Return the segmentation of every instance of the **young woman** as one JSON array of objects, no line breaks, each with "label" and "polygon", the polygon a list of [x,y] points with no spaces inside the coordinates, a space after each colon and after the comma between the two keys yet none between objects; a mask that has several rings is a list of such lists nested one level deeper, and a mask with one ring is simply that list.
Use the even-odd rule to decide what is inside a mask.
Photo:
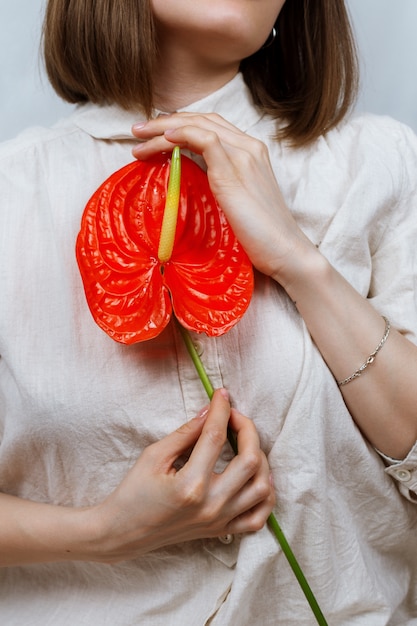
[{"label": "young woman", "polygon": [[[417,470],[417,325],[416,282],[417,140],[410,130],[391,120],[371,116],[347,117],[356,89],[355,51],[343,0],[180,0],[48,1],[44,37],[46,67],[53,86],[65,100],[81,103],[73,115],[51,129],[33,129],[1,147],[0,186],[0,427],[0,616],[4,624],[213,625],[312,625],[315,619],[277,543],[264,522],[273,508],[331,626],[417,624],[416,576]],[[93,192],[112,172],[136,158],[145,160],[178,144],[206,168],[210,186],[256,270],[254,297],[243,319],[219,339],[193,334],[216,391],[209,408],[179,332],[173,324],[152,341],[125,346],[113,341],[92,322],[73,251],[83,209]],[[228,420],[238,436],[239,454],[233,458],[225,444]]]}]

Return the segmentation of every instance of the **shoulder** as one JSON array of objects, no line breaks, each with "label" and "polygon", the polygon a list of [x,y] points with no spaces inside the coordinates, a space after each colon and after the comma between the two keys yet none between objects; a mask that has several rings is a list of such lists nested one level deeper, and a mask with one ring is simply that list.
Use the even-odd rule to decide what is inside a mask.
[{"label": "shoulder", "polygon": [[7,162],[26,159],[28,155],[33,155],[34,152],[41,152],[49,147],[53,148],[68,136],[73,134],[79,130],[68,118],[60,122],[56,126],[50,127],[31,127],[25,130],[13,139],[0,143],[0,161],[2,168],[7,166]]},{"label": "shoulder", "polygon": [[115,105],[101,106],[88,103],[79,106],[68,116],[49,128],[35,127],[27,129],[14,139],[0,144],[0,171],[12,167],[21,166],[31,168],[34,157],[40,163],[69,157],[74,162],[83,158],[88,159],[91,152],[95,150],[101,143],[135,141],[131,133],[132,124],[142,118],[140,112],[126,111]]},{"label": "shoulder", "polygon": [[307,168],[324,174],[334,175],[336,169],[346,182],[364,173],[372,172],[377,176],[384,176],[388,173],[388,179],[395,178],[398,184],[398,174],[406,169],[415,174],[417,165],[417,136],[410,127],[390,117],[366,113],[355,113],[308,145],[300,147],[293,147],[287,142],[277,142],[272,138],[274,134],[273,120],[266,115],[259,125],[259,136],[265,138],[272,156],[272,160],[279,163],[283,159],[294,167],[297,172],[300,167],[304,173]]},{"label": "shoulder", "polygon": [[341,152],[348,156],[359,156],[367,162],[371,160],[374,164],[378,162],[391,165],[402,160],[404,155],[417,157],[417,137],[413,130],[406,125],[388,116],[361,113],[354,115],[325,135],[320,141],[325,143],[335,153]]},{"label": "shoulder", "polygon": [[354,113],[348,117],[340,124],[336,127],[335,131],[348,136],[350,134],[373,137],[378,141],[387,137],[399,136],[404,134],[414,134],[411,128],[396,119],[387,115],[381,115],[363,112],[364,113]]},{"label": "shoulder", "polygon": [[378,187],[381,197],[396,199],[417,189],[417,137],[413,130],[406,125],[390,117],[371,114],[355,114],[321,137],[310,146],[301,151],[302,160],[310,165],[314,171],[318,170],[329,177],[329,185],[341,185],[343,180],[346,188],[356,185],[369,193],[371,186],[375,192]]}]

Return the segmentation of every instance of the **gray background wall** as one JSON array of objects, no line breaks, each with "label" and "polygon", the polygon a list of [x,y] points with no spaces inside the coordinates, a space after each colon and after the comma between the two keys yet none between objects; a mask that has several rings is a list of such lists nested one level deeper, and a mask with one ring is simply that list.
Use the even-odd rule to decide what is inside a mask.
[{"label": "gray background wall", "polygon": [[[347,0],[352,16],[358,40],[362,67],[362,89],[358,109],[390,115],[407,123],[417,132],[417,0]],[[38,124],[50,124],[71,110],[71,106],[60,101],[51,90],[44,75],[39,53],[39,40],[45,0],[0,0],[0,141],[14,136],[27,126]]]}]

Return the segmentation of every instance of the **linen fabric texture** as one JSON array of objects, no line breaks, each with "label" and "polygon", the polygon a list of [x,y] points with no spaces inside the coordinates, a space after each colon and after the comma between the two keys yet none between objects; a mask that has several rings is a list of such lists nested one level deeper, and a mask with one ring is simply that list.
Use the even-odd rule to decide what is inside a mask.
[{"label": "linen fabric texture", "polygon": [[[154,340],[126,347],[113,341],[96,326],[87,307],[74,250],[83,208],[95,189],[114,171],[133,160],[131,125],[144,118],[142,112],[86,104],[50,129],[34,128],[0,147],[0,491],[32,500],[76,507],[101,502],[118,484],[144,448],[190,420],[208,401],[176,327],[172,324]],[[252,302],[245,316],[228,334],[216,339],[193,334],[214,387],[226,386],[236,407],[254,420],[271,467],[277,494],[276,515],[331,626],[395,626],[417,624],[417,445],[403,461],[383,458],[365,441],[348,412],[334,378],[321,357],[293,303],[277,283],[258,273]],[[256,108],[240,74],[220,90],[184,109],[197,112],[216,112],[247,133],[266,142],[283,195],[302,229],[342,275],[410,340],[417,342],[417,139],[410,129],[388,118],[365,115],[353,117],[305,149],[295,149],[273,139],[276,122]],[[195,541],[157,550],[141,558],[115,565],[72,562],[0,569],[0,621],[9,626],[129,626],[136,624],[151,626],[253,626],[311,626],[315,619],[272,533],[267,528],[223,544],[219,539]],[[224,462],[231,457],[225,447]]]}]

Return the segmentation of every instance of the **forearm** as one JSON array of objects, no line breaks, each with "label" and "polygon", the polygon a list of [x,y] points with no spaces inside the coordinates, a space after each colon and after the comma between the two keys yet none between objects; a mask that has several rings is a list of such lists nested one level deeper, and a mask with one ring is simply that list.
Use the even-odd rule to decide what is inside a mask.
[{"label": "forearm", "polygon": [[29,501],[5,494],[0,494],[0,567],[72,560],[89,560],[93,552],[92,548],[94,535],[93,520],[89,509],[80,509],[51,505]]},{"label": "forearm", "polygon": [[[317,346],[337,381],[342,381],[361,366],[379,343],[384,334],[385,322],[379,313],[317,252],[309,249],[303,272],[297,272],[284,286],[303,318]],[[339,388],[353,418],[370,443],[392,458],[403,458],[417,439],[417,348],[392,327],[388,338],[373,361],[360,376]]]},{"label": "forearm", "polygon": [[[265,145],[216,117],[177,113],[152,120],[135,128],[135,136],[142,141],[134,150],[135,157],[146,159],[163,150],[171,150],[176,144],[202,155],[206,163],[210,186],[236,235],[256,268],[261,272],[272,277],[284,287],[302,315],[313,339],[337,381],[343,380],[363,364],[379,343],[384,333],[384,321],[367,300],[359,295],[324,259],[298,226],[281,193]],[[417,348],[393,329],[374,361],[359,378],[340,388],[351,414],[369,441],[389,456],[400,457],[407,453],[417,438],[417,386]]]},{"label": "forearm", "polygon": [[[230,407],[227,393],[224,389],[215,391],[209,408],[162,439],[146,448],[114,491],[99,504],[83,508],[64,507],[33,502],[0,493],[0,567],[71,560],[78,561],[94,561],[108,564],[136,558],[158,548],[197,539],[257,531],[265,524],[275,503],[275,494],[270,478],[270,469],[265,455],[262,451],[253,421]],[[221,475],[213,471],[227,440],[227,430],[229,423],[237,438],[239,454],[235,455]],[[187,463],[177,470],[175,462],[191,449]]]}]

